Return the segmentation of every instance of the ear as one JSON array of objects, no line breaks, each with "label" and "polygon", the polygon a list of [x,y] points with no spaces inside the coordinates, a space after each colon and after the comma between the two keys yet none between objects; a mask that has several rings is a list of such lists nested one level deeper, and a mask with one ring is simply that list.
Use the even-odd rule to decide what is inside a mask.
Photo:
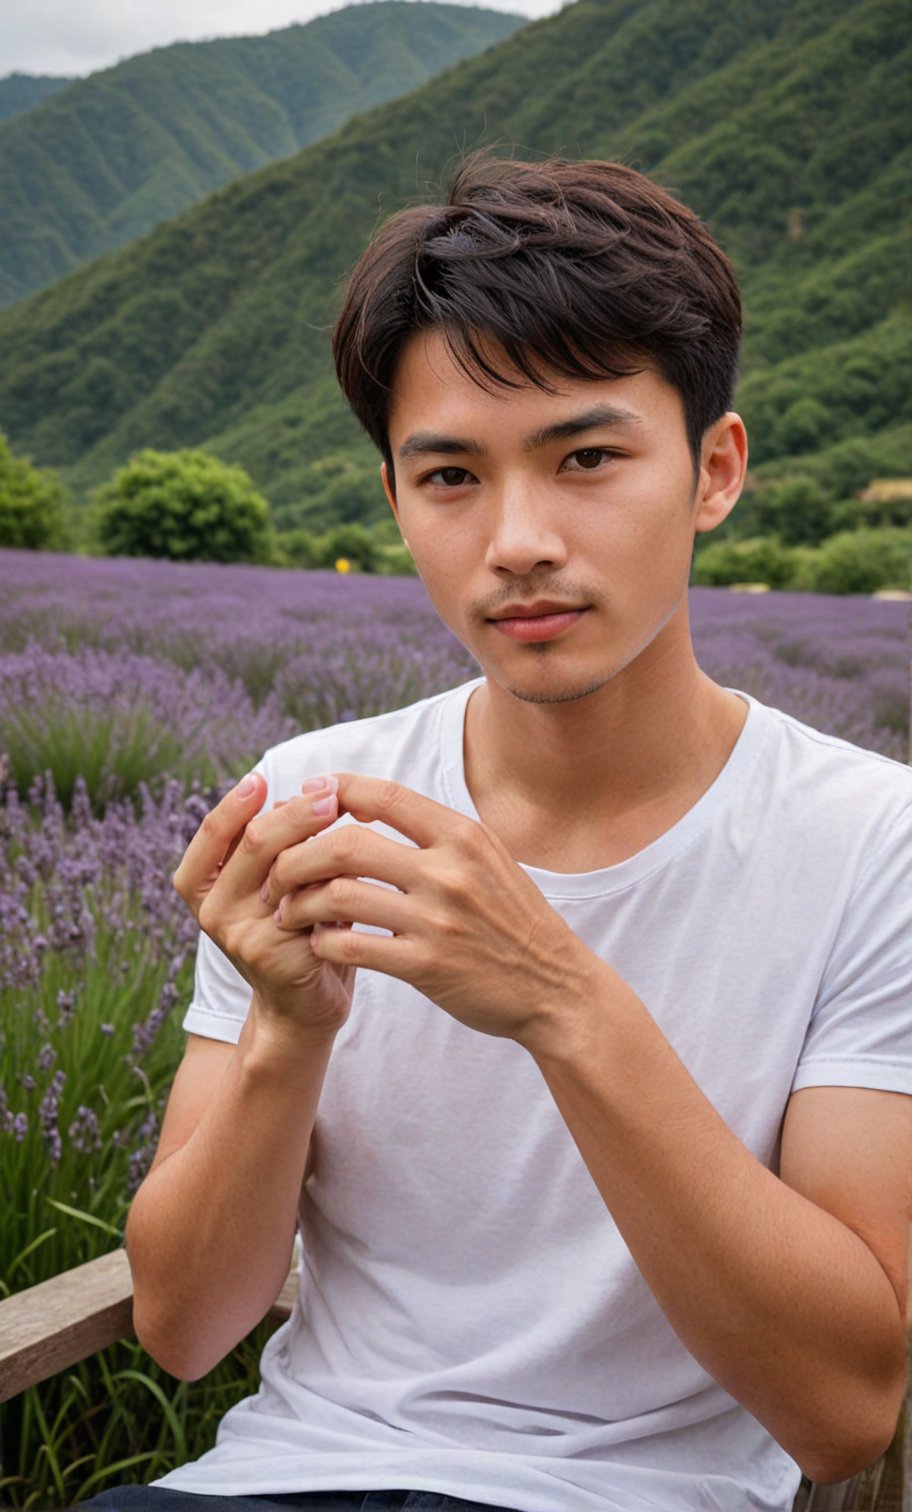
[{"label": "ear", "polygon": [[[402,535],[402,529],[398,504],[386,462],[381,465],[380,472],[384,490],[398,528]],[[409,543],[403,534],[403,543],[410,552]]]},{"label": "ear", "polygon": [[733,412],[727,412],[709,428],[704,436],[701,449],[701,464],[695,499],[694,526],[696,533],[704,533],[712,530],[726,518],[736,503],[742,491],[747,467],[748,451],[746,430],[740,416]]}]

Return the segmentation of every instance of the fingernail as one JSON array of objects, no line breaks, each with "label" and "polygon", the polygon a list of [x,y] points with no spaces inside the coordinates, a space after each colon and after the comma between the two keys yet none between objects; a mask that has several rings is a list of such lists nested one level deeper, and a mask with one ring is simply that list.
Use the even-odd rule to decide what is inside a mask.
[{"label": "fingernail", "polygon": [[309,779],[302,784],[301,791],[306,794],[320,792],[326,790],[333,793],[338,791],[338,778],[331,776],[322,776],[317,778]]},{"label": "fingernail", "polygon": [[257,780],[254,773],[248,773],[238,784],[235,790],[235,795],[240,798],[245,798],[251,795],[255,791],[257,784]]},{"label": "fingernail", "polygon": [[315,816],[324,817],[329,815],[336,809],[338,800],[336,794],[333,792],[322,798],[316,799],[312,805],[312,811]]},{"label": "fingernail", "polygon": [[274,915],[274,920],[277,925],[281,925],[284,911],[284,899],[279,905]]},{"label": "fingernail", "polygon": [[268,878],[264,883],[260,893],[261,899],[264,903],[268,902],[270,887]]}]

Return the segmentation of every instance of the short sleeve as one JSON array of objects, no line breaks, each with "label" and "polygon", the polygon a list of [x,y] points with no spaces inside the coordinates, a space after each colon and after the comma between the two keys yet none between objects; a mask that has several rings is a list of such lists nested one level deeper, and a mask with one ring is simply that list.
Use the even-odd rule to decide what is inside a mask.
[{"label": "short sleeve", "polygon": [[251,1003],[252,993],[249,985],[223,953],[206,934],[201,931],[196,960],[194,994],[183,1020],[183,1028],[188,1032],[210,1038],[236,1044]]},{"label": "short sleeve", "polygon": [[[214,942],[201,931],[197,952],[193,998],[185,1013],[182,1026],[187,1032],[236,1044],[251,1004],[252,992],[249,985]],[[316,731],[297,737],[267,751],[253,769],[265,778],[267,786],[264,811],[271,809],[278,800],[290,798],[300,791],[301,776],[334,769],[326,732]]]},{"label": "short sleeve", "polygon": [[853,1086],[912,1094],[912,807],[908,807],[882,832],[850,895],[827,965],[798,1066],[792,1090],[821,1085]]},{"label": "short sleeve", "polygon": [[[181,1024],[185,1031],[208,1038],[236,1044],[252,1001],[252,991],[249,985],[209,936],[200,930],[195,966],[194,993]],[[271,807],[275,800],[270,769],[270,750],[253,769],[264,776],[267,782],[267,795],[264,807]]]}]

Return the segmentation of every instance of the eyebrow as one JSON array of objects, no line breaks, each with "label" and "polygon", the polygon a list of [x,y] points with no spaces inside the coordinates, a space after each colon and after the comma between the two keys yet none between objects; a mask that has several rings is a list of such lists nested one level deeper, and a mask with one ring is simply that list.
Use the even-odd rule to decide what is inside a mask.
[{"label": "eyebrow", "polygon": [[[558,441],[570,439],[593,429],[615,425],[639,425],[642,418],[633,412],[613,405],[604,404],[546,426],[526,437],[523,442],[523,449],[530,452]],[[407,438],[397,452],[400,459],[431,455],[486,455],[487,448],[472,438],[450,436],[429,431],[417,431]]]}]

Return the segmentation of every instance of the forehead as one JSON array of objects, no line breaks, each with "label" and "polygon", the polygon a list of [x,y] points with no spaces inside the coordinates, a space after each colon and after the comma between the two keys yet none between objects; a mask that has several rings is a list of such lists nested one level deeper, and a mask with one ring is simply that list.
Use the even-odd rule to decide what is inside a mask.
[{"label": "forehead", "polygon": [[667,426],[683,421],[683,405],[679,393],[651,366],[645,364],[638,372],[619,378],[574,379],[541,367],[541,387],[511,365],[504,352],[493,346],[485,352],[494,371],[510,381],[506,385],[471,376],[456,360],[443,332],[433,331],[414,334],[404,346],[394,373],[389,410],[389,439],[394,452],[416,431],[464,434],[468,425],[476,435],[481,426],[495,434],[516,430],[526,433],[579,413],[602,409],[616,413],[616,424],[628,416],[630,424]]}]

